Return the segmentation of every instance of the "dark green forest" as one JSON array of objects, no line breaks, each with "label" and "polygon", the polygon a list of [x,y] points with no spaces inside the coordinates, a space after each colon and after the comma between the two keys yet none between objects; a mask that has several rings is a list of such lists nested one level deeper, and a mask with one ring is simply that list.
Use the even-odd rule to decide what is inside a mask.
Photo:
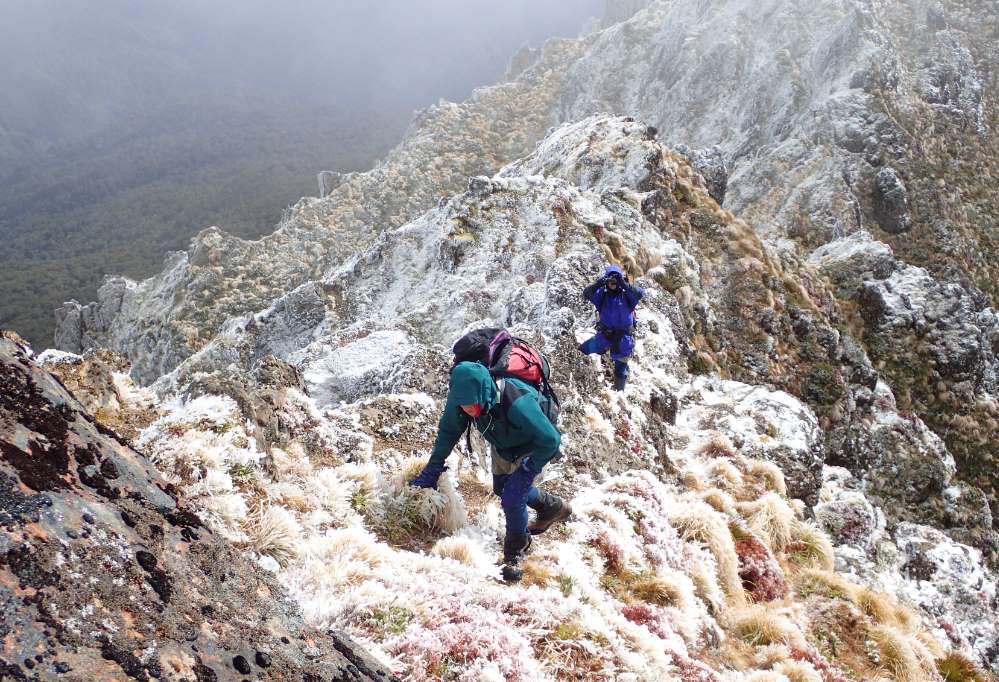
[{"label": "dark green forest", "polygon": [[316,171],[324,169],[343,171],[366,170],[403,134],[409,112],[350,113],[312,104],[297,111],[293,103],[226,103],[213,107],[203,99],[180,102],[154,116],[149,116],[0,170],[0,319],[0,328],[14,328],[38,349],[51,345],[55,308],[67,300],[92,301],[106,273],[142,278],[158,271],[166,251],[184,249],[194,233],[214,224],[238,236],[253,238],[271,232],[283,208],[306,196],[316,196]]}]

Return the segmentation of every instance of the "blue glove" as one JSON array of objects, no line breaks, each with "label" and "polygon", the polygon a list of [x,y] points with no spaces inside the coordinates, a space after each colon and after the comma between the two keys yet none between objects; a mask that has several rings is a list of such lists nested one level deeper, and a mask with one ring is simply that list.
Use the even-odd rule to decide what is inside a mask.
[{"label": "blue glove", "polygon": [[439,478],[443,472],[448,468],[442,464],[437,464],[429,462],[418,475],[409,482],[410,486],[414,487],[435,489],[436,490]]},{"label": "blue glove", "polygon": [[501,503],[503,507],[520,507],[526,505],[528,495],[535,479],[540,472],[536,471],[531,467],[529,458],[525,458],[522,463],[513,474],[511,474],[504,485],[501,495]]}]

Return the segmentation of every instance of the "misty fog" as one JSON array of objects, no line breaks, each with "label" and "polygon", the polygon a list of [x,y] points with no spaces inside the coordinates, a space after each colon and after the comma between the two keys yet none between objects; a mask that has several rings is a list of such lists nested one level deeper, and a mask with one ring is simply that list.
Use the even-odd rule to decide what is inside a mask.
[{"label": "misty fog", "polygon": [[538,44],[552,35],[576,35],[587,17],[600,14],[601,0],[380,0],[296,0],[285,3],[256,0],[226,1],[184,0],[145,2],[130,0],[2,0],[0,8],[0,88],[5,105],[0,110],[0,150],[22,150],[72,138],[115,123],[117,118],[168,106],[173,100],[195,94],[220,100],[229,99],[292,97],[302,103],[337,106],[354,110],[417,108],[441,98],[461,100],[475,87],[499,78],[511,54],[523,43]]},{"label": "misty fog", "polygon": [[603,10],[603,0],[381,0],[295,0],[284,3],[256,0],[0,0],[0,292],[0,327],[14,328],[40,347],[50,344],[54,308],[69,299],[92,300],[106,272],[141,278],[158,270],[165,251],[183,248],[196,231],[213,224],[246,238],[270,232],[282,209],[304,195],[315,195],[317,170],[364,171],[399,140],[414,111],[444,98],[460,102],[477,86],[497,82],[513,54],[524,44],[538,45],[551,36],[573,36]]}]

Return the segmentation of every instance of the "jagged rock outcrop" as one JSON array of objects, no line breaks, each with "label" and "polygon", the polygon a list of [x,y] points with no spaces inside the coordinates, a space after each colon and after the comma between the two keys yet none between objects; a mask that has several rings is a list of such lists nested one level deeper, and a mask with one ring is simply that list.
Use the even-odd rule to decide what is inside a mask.
[{"label": "jagged rock outcrop", "polygon": [[[999,315],[983,293],[967,285],[939,281],[922,268],[905,264],[894,257],[890,248],[861,232],[815,250],[810,260],[834,281],[841,299],[851,302],[856,325],[878,371],[892,387],[898,410],[925,421],[940,437],[957,460],[958,477],[986,491],[994,516],[997,488],[996,463],[999,459],[999,360]],[[900,458],[918,458],[920,448],[904,447],[897,451]],[[994,540],[978,546],[992,555],[998,550]],[[949,477],[939,478],[937,485],[945,484]]]},{"label": "jagged rock outcrop", "polygon": [[0,337],[0,627],[0,678],[7,680],[63,679],[68,680],[227,680],[259,675],[275,680],[387,680],[389,673],[346,636],[335,631],[320,632],[306,626],[280,586],[266,574],[261,574],[177,499],[176,492],[145,459],[84,409],[54,376],[39,368],[24,343],[7,334]]}]

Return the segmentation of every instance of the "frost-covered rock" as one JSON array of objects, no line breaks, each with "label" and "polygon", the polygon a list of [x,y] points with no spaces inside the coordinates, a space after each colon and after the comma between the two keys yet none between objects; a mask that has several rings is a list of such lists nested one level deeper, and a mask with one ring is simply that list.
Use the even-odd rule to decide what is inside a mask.
[{"label": "frost-covered rock", "polygon": [[718,146],[702,149],[692,150],[679,143],[675,149],[689,158],[693,167],[705,180],[709,194],[719,205],[723,204],[727,188],[729,171],[722,151]]},{"label": "frost-covered rock", "polygon": [[827,243],[813,251],[808,260],[836,285],[841,296],[848,298],[854,295],[859,287],[867,280],[887,279],[898,266],[890,246],[875,240],[868,232],[861,230],[843,238]]},{"label": "frost-covered rock", "polygon": [[863,485],[844,470],[829,466],[824,473],[825,480],[815,512],[817,519],[828,530],[835,544],[838,569],[855,581],[882,589],[919,608],[938,636],[994,669],[999,668],[999,604],[996,576],[986,569],[980,551],[955,541],[932,527],[910,523],[901,523],[888,528],[883,510],[869,501],[862,491]]},{"label": "frost-covered rock", "polygon": [[763,388],[719,380],[698,378],[678,393],[681,406],[676,419],[677,425],[690,431],[703,433],[688,446],[695,451],[714,447],[713,434],[721,434],[729,439],[730,445],[721,447],[773,462],[780,468],[788,486],[788,493],[794,497],[813,502],[820,486],[823,461],[822,434],[815,416],[809,408],[787,393],[769,391]]}]

